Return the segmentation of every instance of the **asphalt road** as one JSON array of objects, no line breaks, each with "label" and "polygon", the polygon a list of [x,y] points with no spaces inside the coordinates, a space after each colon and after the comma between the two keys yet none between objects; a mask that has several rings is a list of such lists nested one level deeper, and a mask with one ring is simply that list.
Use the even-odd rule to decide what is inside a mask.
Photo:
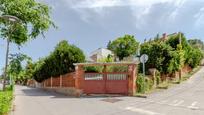
[{"label": "asphalt road", "polygon": [[39,89],[35,89],[22,86],[16,86],[16,90],[15,92],[16,96],[14,104],[15,104],[15,110],[11,115],[204,115],[204,67],[202,67],[200,71],[193,75],[191,79],[179,85],[172,87],[167,90],[163,90],[152,94],[147,98],[127,97],[90,97],[74,98],[61,95],[54,93],[44,91]]}]

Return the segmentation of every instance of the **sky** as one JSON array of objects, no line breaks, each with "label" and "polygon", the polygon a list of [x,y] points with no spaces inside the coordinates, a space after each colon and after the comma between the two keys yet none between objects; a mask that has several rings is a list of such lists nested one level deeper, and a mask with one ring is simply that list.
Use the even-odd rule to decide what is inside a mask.
[{"label": "sky", "polygon": [[[86,55],[98,48],[103,47],[105,48],[109,40],[113,40],[126,34],[134,35],[137,41],[143,42],[145,38],[146,39],[152,38],[158,34],[162,35],[164,33],[170,34],[176,32],[180,31],[184,33],[188,39],[192,38],[196,38],[204,40],[204,0],[39,0],[37,1],[49,5],[51,8],[51,17],[54,22],[58,27],[57,29],[51,28],[45,34],[45,39],[40,35],[34,40],[28,42],[20,47],[20,51],[15,44],[11,44],[10,49],[10,53],[17,53],[19,52],[27,54],[28,56],[32,57],[33,61],[37,61],[40,58],[47,56],[54,48],[59,41],[64,40],[68,40],[70,44],[74,44],[83,50]],[[6,41],[0,38],[0,68],[4,67],[5,61]]]}]

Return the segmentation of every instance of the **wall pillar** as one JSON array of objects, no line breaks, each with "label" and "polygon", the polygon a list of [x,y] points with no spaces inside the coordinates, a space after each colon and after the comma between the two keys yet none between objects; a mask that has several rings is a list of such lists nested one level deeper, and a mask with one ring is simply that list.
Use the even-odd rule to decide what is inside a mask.
[{"label": "wall pillar", "polygon": [[51,82],[50,85],[51,89],[52,87],[52,82],[53,84],[52,76],[50,82]]},{"label": "wall pillar", "polygon": [[76,73],[75,76],[75,88],[78,89],[83,89],[84,75],[84,73],[83,66],[79,65],[76,65],[75,68]]},{"label": "wall pillar", "polygon": [[136,92],[136,80],[137,76],[136,71],[136,65],[128,65],[128,71],[129,75],[128,80],[128,94],[129,96],[133,96]]},{"label": "wall pillar", "polygon": [[62,75],[60,75],[60,89],[62,86]]}]

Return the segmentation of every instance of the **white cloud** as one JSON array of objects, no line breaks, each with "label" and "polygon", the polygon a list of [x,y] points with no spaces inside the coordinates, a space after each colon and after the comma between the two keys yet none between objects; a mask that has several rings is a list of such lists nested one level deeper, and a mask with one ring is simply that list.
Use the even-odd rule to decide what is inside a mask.
[{"label": "white cloud", "polygon": [[185,0],[143,0],[64,0],[71,8],[78,12],[81,17],[81,19],[85,21],[85,22],[89,22],[89,18],[95,18],[91,16],[93,16],[93,13],[98,15],[99,16],[105,17],[107,12],[108,12],[108,8],[117,7],[129,7],[131,10],[130,14],[131,13],[137,24],[135,24],[137,28],[141,28],[142,26],[146,24],[145,18],[147,18],[146,16],[150,14],[151,13],[151,9],[154,5],[159,4],[163,5],[170,4],[171,8],[175,8],[174,9],[167,13],[169,13],[168,17],[167,17],[169,21],[173,21],[177,16],[180,9],[184,4],[187,1]]},{"label": "white cloud", "polygon": [[159,3],[172,3],[176,6],[179,6],[185,2],[185,0],[175,0],[177,1],[173,0],[80,0],[76,2],[77,1],[72,0],[66,1],[68,0],[63,0],[70,4],[71,3],[72,3],[72,7],[75,8],[97,8],[108,7],[125,6],[133,6],[131,7],[140,6],[142,7],[149,6]]},{"label": "white cloud", "polygon": [[203,7],[201,8],[200,8],[199,12],[194,15],[194,17],[196,20],[195,21],[195,25],[196,27],[200,27],[204,25],[204,21],[203,23],[204,17],[204,7]]},{"label": "white cloud", "polygon": [[178,17],[179,11],[185,3],[187,1],[185,0],[179,0],[174,2],[175,8],[170,14],[169,17],[170,20],[174,21],[176,17],[177,15]]}]

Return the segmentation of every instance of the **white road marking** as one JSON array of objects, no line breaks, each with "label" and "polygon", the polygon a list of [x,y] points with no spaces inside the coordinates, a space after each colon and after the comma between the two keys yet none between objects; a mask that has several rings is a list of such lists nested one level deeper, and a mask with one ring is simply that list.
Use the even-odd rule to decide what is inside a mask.
[{"label": "white road marking", "polygon": [[195,101],[189,106],[187,107],[194,110],[199,109],[199,107],[196,107],[197,102]]},{"label": "white road marking", "polygon": [[142,114],[151,115],[161,115],[158,113],[154,112],[142,109],[138,108],[130,107],[126,107],[125,109],[130,111],[137,112]]},{"label": "white road marking", "polygon": [[178,102],[174,104],[174,106],[178,106],[184,102],[184,100],[180,100],[182,101],[178,101]]}]

